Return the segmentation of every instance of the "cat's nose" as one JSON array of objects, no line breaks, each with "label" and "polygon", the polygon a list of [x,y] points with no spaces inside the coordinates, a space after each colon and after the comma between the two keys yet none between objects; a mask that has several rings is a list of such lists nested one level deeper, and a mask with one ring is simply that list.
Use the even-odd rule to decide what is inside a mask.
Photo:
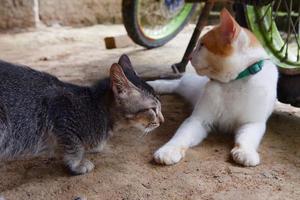
[{"label": "cat's nose", "polygon": [[190,55],[188,57],[189,61],[191,61],[193,57],[193,52],[194,52],[193,50],[191,54],[190,52]]},{"label": "cat's nose", "polygon": [[163,123],[164,122],[164,118],[162,114],[163,113],[158,113],[158,118],[160,123]]}]

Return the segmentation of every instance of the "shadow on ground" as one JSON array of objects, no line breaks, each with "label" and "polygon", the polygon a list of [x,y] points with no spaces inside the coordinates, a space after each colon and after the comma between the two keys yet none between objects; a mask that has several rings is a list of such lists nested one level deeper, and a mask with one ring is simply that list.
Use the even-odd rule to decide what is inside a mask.
[{"label": "shadow on ground", "polygon": [[[185,117],[190,114],[190,108],[181,98],[171,95],[163,95],[161,99],[166,122],[152,133],[144,137],[135,130],[121,131],[114,136],[101,154],[88,156],[96,165],[95,170],[89,174],[81,176],[69,176],[66,170],[59,160],[39,158],[27,161],[17,161],[0,164],[0,194],[11,200],[32,199],[30,200],[51,199],[70,200],[76,196],[86,196],[89,200],[118,199],[209,199],[300,199],[300,110],[280,104],[269,121],[267,131],[260,148],[262,164],[254,168],[245,168],[235,165],[231,160],[229,155],[233,142],[233,136],[216,133],[212,134],[199,146],[188,151],[185,159],[177,165],[167,167],[154,164],[152,157],[153,152],[168,140],[173,134]],[[171,72],[169,66],[175,62],[179,61],[192,31],[192,26],[187,27],[175,40],[163,47],[147,51],[137,46],[124,49],[104,50],[103,37],[118,34],[126,31],[120,26],[96,26],[91,28],[73,29],[64,28],[56,29],[49,29],[10,35],[0,35],[0,58],[12,62],[29,65],[36,69],[48,72],[57,76],[63,80],[86,85],[90,84],[99,78],[106,76],[110,65],[123,53],[129,54],[136,69],[143,76],[156,76]]]}]

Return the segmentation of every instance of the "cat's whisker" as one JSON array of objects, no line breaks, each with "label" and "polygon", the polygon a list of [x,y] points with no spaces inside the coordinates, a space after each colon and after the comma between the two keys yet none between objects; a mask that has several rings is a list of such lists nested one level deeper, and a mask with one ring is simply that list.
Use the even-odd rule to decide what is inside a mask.
[{"label": "cat's whisker", "polygon": [[146,127],[144,131],[140,136],[140,138],[147,136],[155,127]]},{"label": "cat's whisker", "polygon": [[146,127],[143,133],[142,131],[142,134],[138,137],[141,138],[142,138],[146,136],[148,132]]},{"label": "cat's whisker", "polygon": [[146,134],[146,132],[143,132],[139,137],[139,138],[143,138]]}]

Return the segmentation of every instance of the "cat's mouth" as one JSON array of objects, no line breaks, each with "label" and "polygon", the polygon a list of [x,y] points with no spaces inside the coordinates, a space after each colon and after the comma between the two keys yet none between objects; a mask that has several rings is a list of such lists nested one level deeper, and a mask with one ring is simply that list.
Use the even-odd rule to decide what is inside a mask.
[{"label": "cat's mouth", "polygon": [[202,67],[196,66],[198,67],[194,67],[197,73],[201,75],[203,75],[207,73],[210,69],[209,67]]},{"label": "cat's mouth", "polygon": [[151,123],[147,125],[137,124],[133,126],[135,127],[141,131],[142,131],[142,136],[145,136],[146,135],[155,129],[159,127],[159,124],[157,123]]},{"label": "cat's mouth", "polygon": [[151,123],[145,127],[144,133],[147,134],[155,129],[159,127],[159,124],[155,123]]}]

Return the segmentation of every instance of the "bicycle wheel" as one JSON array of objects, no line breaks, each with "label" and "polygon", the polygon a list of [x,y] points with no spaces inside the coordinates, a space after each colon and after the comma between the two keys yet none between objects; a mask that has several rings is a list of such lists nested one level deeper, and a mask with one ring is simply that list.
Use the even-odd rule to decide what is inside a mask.
[{"label": "bicycle wheel", "polygon": [[236,7],[236,18],[240,24],[249,28],[253,31],[279,68],[280,73],[277,90],[277,97],[280,102],[290,104],[297,107],[300,107],[300,72],[299,49],[299,37],[300,27],[299,23],[300,13],[300,2],[295,0],[280,0],[276,1],[273,1],[269,4],[263,7],[251,6],[247,6],[239,4]]},{"label": "bicycle wheel", "polygon": [[169,41],[177,35],[184,27],[188,22],[192,15],[196,7],[196,4],[184,3],[184,0],[122,0],[122,10],[123,22],[128,34],[133,41],[138,44],[147,48],[153,48],[158,47],[163,45]]},{"label": "bicycle wheel", "polygon": [[272,2],[265,6],[259,7],[249,5],[245,7],[245,15],[248,26],[257,37],[264,46],[268,53],[271,55],[272,59],[277,65],[282,73],[289,74],[300,74],[300,25],[299,21],[300,17],[300,2],[296,0],[277,0]]}]

